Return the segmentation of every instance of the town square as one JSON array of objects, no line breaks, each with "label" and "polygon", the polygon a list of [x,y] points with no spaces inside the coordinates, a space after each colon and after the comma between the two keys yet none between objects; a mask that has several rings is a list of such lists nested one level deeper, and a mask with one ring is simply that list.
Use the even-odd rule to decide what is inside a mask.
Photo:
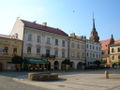
[{"label": "town square", "polygon": [[119,5],[120,1],[106,0],[96,1],[98,0],[82,0],[78,1],[60,0],[57,1],[53,0],[40,0],[32,1],[24,0],[12,1],[2,0],[0,4],[1,16],[0,29],[0,90],[98,90],[120,90],[120,30]]}]

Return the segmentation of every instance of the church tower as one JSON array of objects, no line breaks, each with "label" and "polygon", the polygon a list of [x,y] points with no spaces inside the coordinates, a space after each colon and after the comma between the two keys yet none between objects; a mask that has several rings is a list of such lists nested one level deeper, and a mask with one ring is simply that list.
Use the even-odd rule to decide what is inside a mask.
[{"label": "church tower", "polygon": [[92,31],[90,35],[90,40],[95,42],[99,42],[99,38],[98,34],[96,30],[95,23],[94,14],[93,16],[93,26]]},{"label": "church tower", "polygon": [[110,44],[114,44],[114,39],[113,34],[111,34],[110,43]]}]

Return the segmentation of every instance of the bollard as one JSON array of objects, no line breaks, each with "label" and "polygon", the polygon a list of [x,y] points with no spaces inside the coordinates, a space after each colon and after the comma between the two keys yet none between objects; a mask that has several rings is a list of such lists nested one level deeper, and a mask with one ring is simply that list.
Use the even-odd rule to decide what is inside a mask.
[{"label": "bollard", "polygon": [[107,71],[105,71],[105,75],[106,79],[109,79],[109,72]]}]

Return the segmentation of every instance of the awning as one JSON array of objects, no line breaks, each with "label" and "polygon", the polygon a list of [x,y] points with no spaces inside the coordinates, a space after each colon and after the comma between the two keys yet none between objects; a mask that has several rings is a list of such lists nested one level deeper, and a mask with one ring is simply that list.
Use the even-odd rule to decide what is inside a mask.
[{"label": "awning", "polygon": [[112,65],[117,64],[117,62],[111,62]]},{"label": "awning", "polygon": [[50,63],[46,60],[41,59],[37,58],[31,58],[25,57],[24,59],[24,63],[31,64],[48,64]]}]

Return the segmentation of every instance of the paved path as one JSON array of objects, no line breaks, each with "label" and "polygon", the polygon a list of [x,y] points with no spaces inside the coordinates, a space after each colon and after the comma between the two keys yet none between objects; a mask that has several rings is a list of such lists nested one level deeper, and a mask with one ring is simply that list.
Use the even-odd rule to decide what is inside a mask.
[{"label": "paved path", "polygon": [[45,87],[52,90],[120,90],[120,69],[116,70],[109,70],[110,74],[111,72],[110,77],[110,79],[105,79],[104,72],[104,70],[87,71],[83,72],[69,72],[59,73],[60,77],[61,79],[62,77],[62,80],[49,82],[46,81],[42,82],[42,81],[40,82],[30,81],[26,79],[18,79],[15,81],[21,82],[25,84],[43,87]]},{"label": "paved path", "polygon": [[28,81],[30,80],[26,79],[27,75],[27,72],[7,72],[0,73],[0,90],[48,90],[46,89],[53,90],[120,90],[120,69],[111,69],[108,71],[112,74],[110,74],[110,79],[105,79],[104,72],[104,70],[91,70],[79,72],[61,72],[58,73],[61,79],[62,80],[56,81],[40,81],[42,82]]},{"label": "paved path", "polygon": [[12,77],[8,77],[1,75],[0,76],[0,90],[49,90],[44,88],[34,86],[32,85],[28,85],[23,83],[17,82],[15,80],[14,81]]}]

